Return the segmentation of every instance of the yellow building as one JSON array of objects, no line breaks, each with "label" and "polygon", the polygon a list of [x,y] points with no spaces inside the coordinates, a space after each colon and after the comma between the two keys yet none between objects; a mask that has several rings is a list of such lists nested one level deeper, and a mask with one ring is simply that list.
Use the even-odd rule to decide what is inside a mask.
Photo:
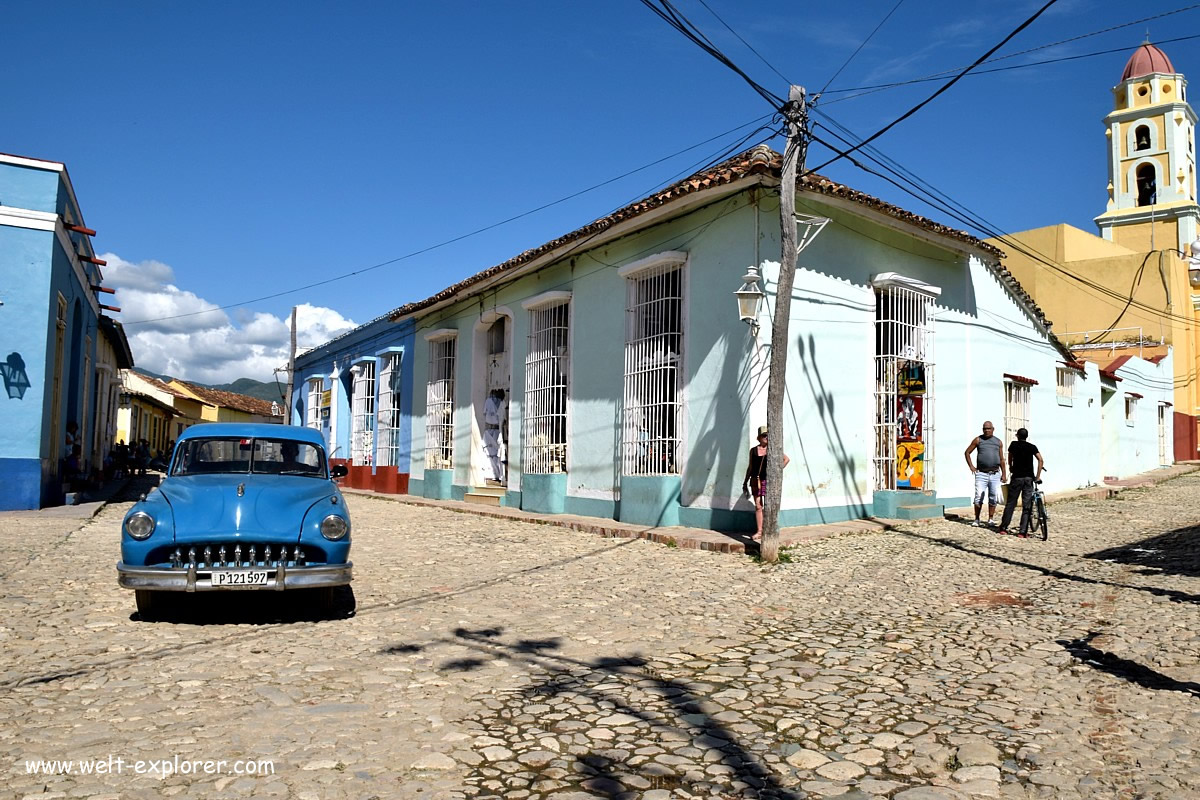
[{"label": "yellow building", "polygon": [[248,396],[174,379],[167,385],[171,389],[192,398],[200,404],[200,420],[206,422],[232,422],[283,423],[283,408],[279,403],[271,402]]},{"label": "yellow building", "polygon": [[1196,203],[1195,126],[1198,118],[1186,100],[1186,81],[1160,49],[1146,42],[1132,54],[1114,91],[1114,110],[1104,118],[1108,147],[1108,200],[1106,210],[1095,218],[1100,236],[1060,223],[988,241],[1006,252],[1006,266],[1054,323],[1055,333],[1070,346],[1076,357],[1098,363],[1102,369],[1120,357],[1130,355],[1152,358],[1172,348],[1175,373],[1173,417],[1176,459],[1198,458],[1200,393],[1197,387],[1200,299],[1200,245],[1197,234],[1200,206]]}]

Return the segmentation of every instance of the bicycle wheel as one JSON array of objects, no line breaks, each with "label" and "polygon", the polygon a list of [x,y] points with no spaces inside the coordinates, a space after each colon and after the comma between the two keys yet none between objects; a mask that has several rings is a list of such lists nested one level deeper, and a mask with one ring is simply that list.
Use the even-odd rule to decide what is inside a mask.
[{"label": "bicycle wheel", "polygon": [[1044,500],[1039,496],[1036,501],[1037,525],[1040,527],[1043,541],[1048,540],[1048,516],[1044,504]]}]

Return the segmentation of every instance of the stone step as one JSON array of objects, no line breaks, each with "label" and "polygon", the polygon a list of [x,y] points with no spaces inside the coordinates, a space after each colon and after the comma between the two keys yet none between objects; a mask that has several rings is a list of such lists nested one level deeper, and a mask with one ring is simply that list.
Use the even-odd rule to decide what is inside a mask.
[{"label": "stone step", "polygon": [[464,498],[464,502],[497,507],[502,506],[505,494],[505,490],[501,488],[487,487],[473,487],[471,491],[465,493]]},{"label": "stone step", "polygon": [[944,505],[940,504],[921,504],[917,505],[898,506],[895,511],[896,517],[902,519],[919,519],[938,518],[943,517],[945,512]]}]

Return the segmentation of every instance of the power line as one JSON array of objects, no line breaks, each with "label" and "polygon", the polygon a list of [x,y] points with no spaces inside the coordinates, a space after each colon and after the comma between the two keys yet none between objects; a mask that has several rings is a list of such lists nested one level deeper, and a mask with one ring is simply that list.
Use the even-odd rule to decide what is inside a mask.
[{"label": "power line", "polygon": [[705,0],[698,1],[734,36],[756,56],[770,69],[787,84],[792,84],[792,82],[770,63],[765,57],[730,26],[726,21],[711,8]]},{"label": "power line", "polygon": [[[994,63],[1050,48],[1134,26],[1176,14],[1200,8],[1200,2],[1177,9],[1157,14],[1046,44],[990,59],[986,63]],[[945,70],[922,77],[900,82],[825,91],[821,92],[834,94],[888,88],[937,79],[953,73],[959,68]],[[976,70],[977,73],[989,72],[991,70]],[[1114,51],[1104,51],[1099,55]],[[1177,40],[1165,40],[1164,43]]]},{"label": "power line", "polygon": [[825,93],[833,82],[891,17],[899,8],[903,4],[904,0],[898,0],[892,8],[870,33],[858,46],[853,52],[829,79],[821,90],[818,95]]},{"label": "power line", "polygon": [[[971,77],[1071,61],[1129,51],[1128,45],[1116,48],[1075,55],[986,69],[978,69],[971,72]],[[904,81],[878,85],[874,87],[866,87],[861,93],[838,98],[825,103],[826,106],[858,98],[892,88],[939,80],[945,73]],[[1161,40],[1151,44],[1158,45],[1192,40],[1200,38],[1200,34]],[[832,90],[834,93],[853,90]]]},{"label": "power line", "polygon": [[961,71],[926,99],[910,109],[896,119],[848,150],[837,152],[835,156],[814,169],[806,170],[804,174],[810,174],[821,169],[866,145],[914,114],[950,88],[969,72],[984,61],[1022,31],[1059,0],[1049,0],[1042,7],[1007,35],[997,44],[985,53],[972,64]]},{"label": "power line", "polygon": [[[537,207],[469,232],[379,263],[341,274],[333,277],[256,298],[193,312],[126,322],[121,322],[125,326],[138,325],[197,316],[265,301],[325,285],[369,272],[439,249],[504,225],[575,198],[645,170],[727,136],[748,126],[768,119],[772,115],[763,115],[712,137],[611,178]],[[750,136],[764,129],[761,125]]]},{"label": "power line", "polygon": [[[853,159],[849,159],[855,166],[888,182],[906,193],[946,214],[962,224],[1002,243],[1009,249],[1027,256],[1040,268],[1049,268],[1097,293],[1160,318],[1177,321],[1194,327],[1197,323],[1194,319],[1164,311],[1137,301],[1103,285],[1089,280],[1072,272],[1035,249],[1013,239],[1011,235],[944,193],[938,190],[874,148],[869,148],[865,153],[874,161],[914,187],[917,191]],[[852,143],[825,126],[821,126],[847,144]],[[853,137],[853,133],[839,124],[837,125]],[[817,139],[824,146],[835,149],[824,141]],[[871,150],[878,154],[879,158],[870,157]],[[833,120],[826,114],[821,115],[827,119]]]},{"label": "power line", "polygon": [[739,67],[710,40],[668,0],[640,0],[642,4],[665,21],[673,28],[739,76],[776,110],[780,110],[786,103],[783,99],[758,83]]}]

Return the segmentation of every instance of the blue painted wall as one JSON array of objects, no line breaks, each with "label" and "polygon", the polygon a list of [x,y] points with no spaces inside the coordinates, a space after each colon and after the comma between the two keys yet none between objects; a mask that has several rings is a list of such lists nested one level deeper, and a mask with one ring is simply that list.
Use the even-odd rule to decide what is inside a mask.
[{"label": "blue painted wall", "polygon": [[[0,509],[34,508],[61,502],[59,462],[64,453],[66,423],[74,418],[88,442],[94,430],[95,397],[85,397],[85,391],[96,392],[84,373],[87,364],[95,365],[99,337],[97,309],[90,285],[101,279],[94,264],[77,271],[67,250],[53,231],[35,229],[47,221],[26,222],[16,217],[0,222],[0,288],[4,305],[0,307],[0,363],[4,364],[5,384],[1,400],[4,424],[0,428]],[[0,215],[6,206],[47,213],[66,213],[72,220],[82,220],[65,182],[56,171],[0,163]],[[67,314],[61,362],[55,360],[57,302],[60,293],[66,302]],[[54,377],[61,376],[58,420],[52,418]],[[88,238],[79,236],[71,247],[93,256]],[[55,432],[60,448],[52,453],[50,444]]]},{"label": "blue painted wall", "polygon": [[8,164],[0,164],[0,206],[5,206],[49,213],[57,213],[59,208],[59,177],[58,172]]}]

